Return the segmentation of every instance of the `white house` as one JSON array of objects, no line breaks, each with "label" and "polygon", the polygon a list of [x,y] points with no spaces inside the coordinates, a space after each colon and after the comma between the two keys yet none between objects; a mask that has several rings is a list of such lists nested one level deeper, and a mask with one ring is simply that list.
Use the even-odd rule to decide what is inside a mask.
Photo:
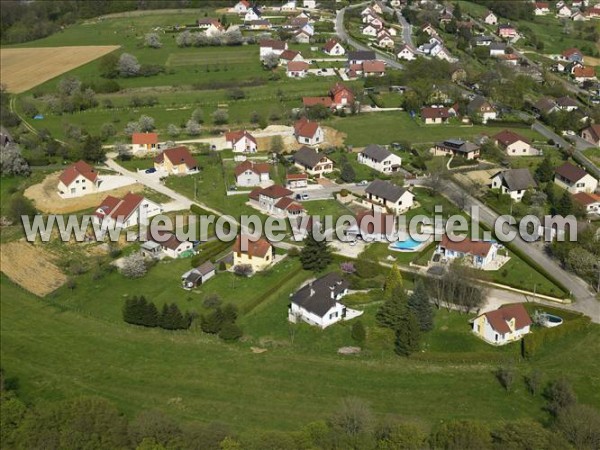
[{"label": "white house", "polygon": [[132,141],[131,148],[133,152],[149,151],[155,151],[159,149],[158,137],[158,133],[151,133],[148,132],[144,133],[132,133]]},{"label": "white house", "polygon": [[247,11],[250,6],[250,2],[247,0],[240,0],[232,9],[231,11],[236,13],[239,14],[246,14]]},{"label": "white house", "polygon": [[316,9],[317,4],[316,0],[303,0],[303,8],[312,9]]},{"label": "white house", "polygon": [[579,204],[585,208],[587,214],[593,214],[600,215],[600,195],[593,193],[589,193],[581,192],[573,195],[573,199]]},{"label": "white house", "polygon": [[400,168],[402,160],[399,156],[392,153],[384,147],[374,144],[368,146],[358,154],[358,162],[382,173],[391,173],[395,172]]},{"label": "white house", "polygon": [[398,50],[397,54],[397,58],[410,61],[416,59],[417,55],[417,52],[415,48],[407,44],[405,44]]},{"label": "white house", "polygon": [[560,17],[570,17],[572,14],[572,10],[566,5],[564,5],[558,9],[557,14]]},{"label": "white house", "polygon": [[414,195],[406,189],[395,185],[387,181],[379,180],[375,180],[369,184],[365,190],[366,198],[367,203],[371,204],[374,209],[376,207],[380,210],[387,210],[397,215],[410,209],[414,204]]},{"label": "white house", "polygon": [[534,14],[538,16],[541,16],[546,15],[550,13],[549,3],[547,2],[537,2],[533,5],[535,5],[534,10]]},{"label": "white house", "polygon": [[459,258],[463,259],[475,268],[481,269],[491,263],[497,257],[497,245],[488,241],[476,241],[472,240],[467,237],[457,237],[450,238],[445,233],[435,252],[440,255],[442,259],[449,261]]},{"label": "white house", "polygon": [[[339,301],[348,293],[349,282],[336,273],[332,272],[320,278],[306,284],[290,297],[290,303],[288,311],[288,320],[293,323],[301,321],[323,329],[335,323],[343,320],[347,320],[361,314],[357,311],[350,310]],[[348,311],[352,311],[354,314],[348,315]]]},{"label": "white house", "polygon": [[97,208],[93,217],[93,221],[101,226],[102,229],[123,228],[139,225],[140,217],[144,217],[149,218],[161,213],[162,209],[160,205],[140,195],[132,193],[128,193],[121,199],[108,195]]},{"label": "white house", "polygon": [[521,201],[526,191],[537,187],[537,185],[528,168],[521,168],[519,169],[511,169],[502,171],[497,173],[491,177],[491,188],[495,189],[499,189],[501,193],[509,195],[514,201],[519,202]]},{"label": "white house", "polygon": [[302,189],[308,186],[308,173],[290,173],[286,175],[286,185],[288,189]]},{"label": "white house", "polygon": [[539,150],[533,147],[528,139],[516,133],[509,130],[504,130],[492,137],[492,138],[497,146],[504,151],[505,151],[508,156],[535,156],[540,154]]},{"label": "white house", "polygon": [[498,21],[498,19],[496,15],[493,12],[489,11],[484,17],[484,22],[489,25],[497,25]]},{"label": "white house", "polygon": [[257,163],[247,160],[234,167],[234,173],[236,181],[236,185],[246,187],[257,186],[270,181],[270,173],[271,165],[267,163]]},{"label": "white house", "polygon": [[473,322],[473,332],[488,343],[495,345],[502,345],[519,340],[525,335],[529,333],[532,321],[524,306],[521,304],[502,305],[499,309],[486,312],[477,317]]},{"label": "white house", "polygon": [[250,192],[249,196],[250,204],[255,206],[273,216],[286,218],[296,218],[304,215],[305,211],[302,205],[294,201],[291,197],[293,192],[286,188],[280,185],[272,185],[266,188],[257,188]]},{"label": "white house", "polygon": [[372,24],[369,24],[363,28],[362,33],[362,34],[367,36],[376,37],[378,33],[381,28],[376,26]]},{"label": "white house", "polygon": [[185,289],[192,289],[205,283],[211,278],[215,276],[216,270],[213,264],[209,260],[203,264],[197,267],[186,272],[181,276],[182,286]]},{"label": "white house", "polygon": [[474,115],[480,117],[483,124],[486,124],[488,120],[497,120],[497,112],[493,105],[487,100],[482,96],[475,96],[467,106],[467,110],[469,114]]},{"label": "white house", "polygon": [[395,42],[389,34],[385,31],[381,31],[377,36],[377,44],[379,47],[386,48],[392,48],[395,46]]},{"label": "white house", "polygon": [[589,174],[583,169],[567,162],[555,169],[554,183],[562,188],[567,190],[572,194],[576,194],[581,192],[592,193],[598,188],[598,181],[593,176]]},{"label": "white house", "polygon": [[81,160],[67,167],[60,175],[57,190],[60,197],[65,198],[70,198],[77,197],[97,192],[100,182],[98,172],[91,165]]},{"label": "white house", "polygon": [[293,11],[295,10],[297,6],[296,4],[296,0],[288,0],[284,2],[284,4],[280,7],[281,11]]},{"label": "white house", "polygon": [[257,152],[257,141],[250,133],[245,130],[239,130],[225,133],[225,138],[228,148],[232,149],[234,152],[253,153]]},{"label": "white house", "polygon": [[303,117],[297,121],[294,126],[294,135],[298,143],[309,145],[316,145],[324,141],[324,132],[317,122],[311,121],[308,119]]},{"label": "white house", "polygon": [[193,243],[187,240],[180,240],[173,232],[164,231],[159,233],[153,238],[148,239],[147,243],[153,242],[159,245],[162,253],[165,256],[175,259],[180,257],[187,252],[193,251]]},{"label": "white house", "polygon": [[250,22],[258,20],[262,17],[262,14],[258,7],[254,6],[249,8],[248,8],[244,16],[244,22]]},{"label": "white house", "polygon": [[308,74],[309,64],[304,61],[292,61],[287,64],[286,71],[286,75],[291,78],[304,78]]},{"label": "white house", "polygon": [[331,56],[340,56],[345,54],[345,49],[337,40],[332,38],[328,40],[322,48],[323,52]]},{"label": "white house", "polygon": [[272,54],[279,56],[286,50],[288,50],[288,46],[287,42],[276,40],[266,39],[268,40],[261,40],[259,44],[260,48],[260,58],[261,62],[267,55]]},{"label": "white house", "polygon": [[325,174],[331,173],[333,171],[334,165],[333,161],[323,154],[314,149],[304,146],[293,155],[294,165],[304,172],[312,176],[319,177]]}]

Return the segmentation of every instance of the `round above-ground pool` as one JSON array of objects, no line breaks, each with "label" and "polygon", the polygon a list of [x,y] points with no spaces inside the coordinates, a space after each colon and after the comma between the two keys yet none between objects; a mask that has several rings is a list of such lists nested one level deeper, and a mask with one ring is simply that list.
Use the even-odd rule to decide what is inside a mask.
[{"label": "round above-ground pool", "polygon": [[389,245],[389,249],[394,251],[413,252],[420,250],[424,246],[425,246],[428,240],[424,241],[417,241],[410,237],[408,237],[404,240],[395,242]]}]

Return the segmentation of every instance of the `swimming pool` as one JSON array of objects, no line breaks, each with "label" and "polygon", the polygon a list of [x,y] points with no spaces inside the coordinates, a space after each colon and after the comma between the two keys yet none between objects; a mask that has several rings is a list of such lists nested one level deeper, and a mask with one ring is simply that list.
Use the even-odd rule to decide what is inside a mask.
[{"label": "swimming pool", "polygon": [[424,242],[417,241],[410,237],[407,237],[405,240],[392,243],[389,247],[390,250],[401,251],[413,252],[418,250],[425,245],[427,241],[422,241]]}]

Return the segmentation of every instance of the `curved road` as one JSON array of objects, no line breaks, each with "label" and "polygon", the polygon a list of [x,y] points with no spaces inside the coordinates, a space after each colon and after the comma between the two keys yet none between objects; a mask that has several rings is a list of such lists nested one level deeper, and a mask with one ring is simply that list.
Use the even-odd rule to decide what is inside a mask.
[{"label": "curved road", "polygon": [[368,3],[362,3],[340,9],[336,14],[335,31],[342,41],[343,40],[353,47],[358,50],[375,51],[379,59],[385,62],[387,66],[400,70],[404,68],[404,66],[396,61],[374,49],[351,38],[345,29],[344,24],[344,17],[346,9],[350,8],[352,9],[366,5]]},{"label": "curved road", "polygon": [[402,27],[402,35],[404,43],[410,45],[408,46],[414,47],[412,36],[412,25],[408,23],[405,17],[402,15],[401,10],[395,10],[397,17],[398,21]]},{"label": "curved road", "polygon": [[[553,259],[535,245],[518,237],[511,243],[517,248],[531,257],[568,289],[576,300],[572,305],[565,305],[566,308],[581,312],[591,317],[594,322],[600,322],[600,303],[585,282],[573,274],[566,271]],[[464,211],[470,213],[471,206],[479,206],[479,221],[493,229],[499,215],[474,197],[467,194]],[[442,194],[454,203],[459,203],[458,199],[465,199],[465,193],[463,189],[453,182],[444,180]],[[411,185],[426,185],[427,180],[408,180]]]}]

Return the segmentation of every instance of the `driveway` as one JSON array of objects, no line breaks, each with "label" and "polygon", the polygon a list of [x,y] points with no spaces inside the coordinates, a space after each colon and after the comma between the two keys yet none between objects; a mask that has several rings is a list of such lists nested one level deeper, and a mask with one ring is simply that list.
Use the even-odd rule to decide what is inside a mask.
[{"label": "driveway", "polygon": [[[565,308],[581,312],[589,316],[596,322],[600,322],[600,302],[596,300],[595,295],[583,280],[571,273],[566,271],[553,259],[546,254],[543,249],[534,243],[529,243],[518,237],[511,243],[524,253],[528,255],[553,276],[569,290],[576,302],[571,305],[564,305]],[[492,229],[499,215],[474,197],[465,194],[461,187],[450,181],[444,181],[442,194],[455,204],[459,198],[466,198],[464,212],[469,212],[471,206],[479,206],[479,221]],[[407,180],[411,185],[426,185],[426,180]]]}]

